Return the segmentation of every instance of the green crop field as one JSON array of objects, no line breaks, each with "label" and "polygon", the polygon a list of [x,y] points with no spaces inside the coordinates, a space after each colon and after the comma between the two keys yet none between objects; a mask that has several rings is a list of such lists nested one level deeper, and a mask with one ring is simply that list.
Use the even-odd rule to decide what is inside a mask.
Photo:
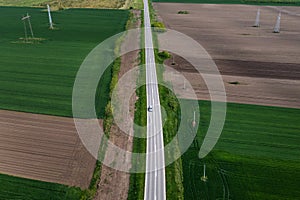
[{"label": "green crop field", "polygon": [[[124,30],[128,16],[128,11],[124,10],[71,9],[53,12],[53,20],[55,24],[56,30],[49,30],[47,14],[43,9],[34,8],[0,7],[0,28],[1,32],[0,43],[0,109],[4,109],[62,116],[72,116],[72,89],[76,74],[83,60],[94,47],[107,38]],[[99,117],[103,117],[105,106],[109,97],[109,86],[111,78],[111,72],[109,68],[99,82],[99,89],[95,98],[97,100],[96,109]],[[20,38],[24,37],[24,29],[21,17],[28,12],[31,16],[31,21],[35,37],[41,38],[41,41],[30,44],[25,44]],[[114,48],[112,45],[112,53]]]},{"label": "green crop field", "polygon": [[[300,180],[300,131],[300,109],[295,109],[237,104],[229,103],[225,125],[223,132],[215,148],[205,159],[201,160],[198,157],[199,148],[201,145],[210,120],[210,102],[204,101],[200,101],[200,112],[201,120],[198,134],[194,143],[182,157],[183,163],[185,199],[235,199],[239,200],[256,199],[291,199],[289,200],[300,198],[299,184]],[[204,163],[206,164],[207,182],[202,181]],[[186,110],[186,112],[193,112]]]},{"label": "green crop field", "polygon": [[40,200],[44,199],[63,200],[79,200],[83,192],[78,188],[70,187],[62,185],[52,183],[48,183],[32,180],[14,177],[0,174],[0,200],[14,200],[18,199],[23,200]]},{"label": "green crop field", "polygon": [[153,0],[153,2],[157,2],[180,3],[194,3],[213,4],[240,4],[259,5],[269,5],[294,6],[300,6],[300,0]]}]

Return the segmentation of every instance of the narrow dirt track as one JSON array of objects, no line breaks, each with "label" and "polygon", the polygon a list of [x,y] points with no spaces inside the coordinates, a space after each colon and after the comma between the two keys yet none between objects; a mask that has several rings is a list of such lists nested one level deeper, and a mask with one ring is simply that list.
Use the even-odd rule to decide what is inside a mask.
[{"label": "narrow dirt track", "polygon": [[[99,182],[98,187],[97,193],[94,199],[99,200],[115,199],[124,200],[128,198],[128,193],[130,181],[130,173],[119,171],[115,169],[102,165],[101,177]],[[131,152],[133,147],[133,137],[129,135],[133,135],[133,124],[128,123],[126,129],[128,132],[126,133],[122,130],[115,124],[112,125],[110,132],[110,140],[113,144],[126,151]],[[139,51],[134,51],[126,54],[121,57],[121,63],[119,75],[119,80],[130,70],[139,65],[139,61],[138,59],[139,55]],[[139,35],[131,34],[126,36],[124,42],[120,48],[125,51],[131,44],[137,48],[139,47]],[[134,118],[134,114],[136,98],[134,93],[130,100],[129,105],[129,113],[131,118]],[[140,11],[132,11],[136,19],[136,22],[132,24],[131,28],[135,28],[140,27]],[[107,149],[105,156],[108,160],[112,158],[113,162],[119,156],[113,153],[114,151]],[[131,157],[124,157],[123,159],[118,159],[118,163],[131,166]],[[125,86],[122,90],[118,92],[118,96],[122,99],[126,93],[130,93],[131,91],[125,88],[131,88]],[[135,75],[137,76],[133,76],[131,81],[129,81],[125,84],[131,85],[135,84],[137,79],[138,74]],[[130,116],[128,116],[122,112],[120,118],[125,119]],[[121,101],[124,105],[122,106],[126,107],[126,101]]]},{"label": "narrow dirt track", "polygon": [[72,118],[67,118],[51,116],[17,112],[12,111],[0,110],[0,173],[33,179],[64,184],[74,186],[78,186],[82,188],[88,188],[92,175],[96,161],[83,146],[78,135]]}]

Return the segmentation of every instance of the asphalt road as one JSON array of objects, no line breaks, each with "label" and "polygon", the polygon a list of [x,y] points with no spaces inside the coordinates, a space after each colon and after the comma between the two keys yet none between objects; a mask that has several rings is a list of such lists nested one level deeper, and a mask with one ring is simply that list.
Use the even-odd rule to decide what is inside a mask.
[{"label": "asphalt road", "polygon": [[148,0],[144,0],[144,14],[145,36],[146,75],[147,108],[150,106],[154,107],[152,112],[147,111],[147,145],[146,168],[147,171],[145,181],[144,200],[166,200],[165,174],[164,163],[165,163],[164,156],[164,147],[163,138],[162,123],[160,103],[157,80],[155,60],[153,48],[153,44],[149,11]]}]

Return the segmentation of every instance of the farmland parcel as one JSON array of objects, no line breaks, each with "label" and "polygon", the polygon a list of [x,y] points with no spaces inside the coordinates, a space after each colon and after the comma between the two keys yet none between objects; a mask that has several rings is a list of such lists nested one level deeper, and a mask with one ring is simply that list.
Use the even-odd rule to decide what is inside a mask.
[{"label": "farmland parcel", "polygon": [[[0,109],[3,109],[72,117],[72,89],[77,71],[84,59],[93,48],[105,39],[124,30],[127,19],[128,12],[120,10],[73,9],[54,12],[53,17],[57,30],[49,31],[48,24],[47,13],[40,9],[26,8],[14,8],[0,7],[0,17],[6,20],[1,20],[0,25],[2,31],[0,42],[1,42],[0,55],[0,68],[1,72],[0,77]],[[103,76],[99,84],[99,90],[96,98],[101,99],[100,103],[96,107],[98,117],[103,117],[104,112],[104,108],[107,102],[109,94],[109,83],[111,78],[110,67]],[[24,44],[22,39],[18,39],[24,36],[24,29],[20,18],[28,12],[31,16],[31,21],[35,37],[42,39],[39,43],[31,44]],[[112,52],[114,48],[112,45]]]},{"label": "farmland parcel", "polygon": [[[229,199],[297,199],[300,194],[298,188],[300,177],[300,160],[299,158],[300,150],[299,146],[300,138],[299,132],[300,126],[297,122],[300,118],[300,110],[296,109],[237,104],[229,103],[228,108],[226,122],[221,137],[214,150],[204,159],[199,159],[198,155],[199,151],[199,145],[201,145],[210,121],[210,102],[206,101],[199,101],[201,116],[200,128],[194,143],[182,157],[183,162],[185,199],[216,199],[220,198]],[[206,166],[206,174],[208,178],[207,182],[202,181],[204,163]]]},{"label": "farmland parcel", "polygon": [[[72,118],[72,89],[76,74],[83,60],[92,49],[105,39],[124,30],[128,15],[128,11],[114,10],[74,9],[53,12],[53,19],[55,23],[55,30],[49,30],[47,14],[44,9],[7,7],[0,7],[0,15],[2,19],[0,25],[2,31],[0,41],[1,45],[0,78],[0,109],[1,126],[0,133],[0,173],[6,173],[11,175],[81,187],[83,189],[88,188],[93,172],[96,161],[83,146],[77,133]],[[30,199],[41,199],[45,196],[50,199],[79,199],[82,192],[78,189],[56,184],[42,182],[1,175],[0,198],[6,199],[29,198],[26,192],[30,192]],[[104,109],[109,97],[109,87],[111,79],[111,68],[108,68],[99,83],[99,87],[95,98],[97,114],[100,119],[104,116]],[[36,40],[29,40],[28,44],[24,40],[24,29],[21,17],[28,12],[31,17],[31,22]],[[113,54],[114,48],[113,44],[110,50]],[[66,118],[56,116],[66,116]]]},{"label": "farmland parcel", "polygon": [[[295,14],[300,13],[299,7],[285,7],[281,8],[290,14],[282,14],[282,30],[280,34],[276,34],[272,33],[274,24],[278,13],[278,9],[267,7],[262,7],[261,12],[262,24],[260,28],[253,28],[257,10],[257,6],[233,5],[172,4],[161,3],[155,5],[159,15],[162,19],[168,28],[179,31],[189,36],[198,42],[210,55],[215,62],[222,76],[226,90],[227,99],[231,102],[288,107],[300,108],[300,96],[299,92],[300,82],[300,61],[299,57],[300,45],[300,28],[299,17]],[[210,99],[207,88],[203,79],[191,65],[179,56],[175,56],[175,65],[171,65],[172,58],[167,63],[185,76],[191,83],[199,99],[206,100]],[[175,76],[171,77],[166,74],[168,79],[180,89],[183,83]],[[187,91],[176,91],[183,98],[190,98],[187,87]],[[186,10],[190,13],[186,15],[181,15],[177,14],[178,10]]]}]

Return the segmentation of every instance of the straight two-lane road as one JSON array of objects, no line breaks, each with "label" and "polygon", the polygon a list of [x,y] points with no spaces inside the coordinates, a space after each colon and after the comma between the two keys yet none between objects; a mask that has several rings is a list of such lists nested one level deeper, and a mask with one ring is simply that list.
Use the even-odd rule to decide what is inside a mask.
[{"label": "straight two-lane road", "polygon": [[147,109],[149,106],[153,106],[152,112],[147,111],[147,145],[146,168],[146,176],[145,181],[144,200],[166,200],[165,174],[164,163],[165,163],[164,156],[164,147],[162,125],[160,102],[158,88],[158,84],[156,70],[155,60],[153,48],[153,44],[149,11],[148,0],[144,0],[144,15],[145,37],[146,79],[147,105]]}]

